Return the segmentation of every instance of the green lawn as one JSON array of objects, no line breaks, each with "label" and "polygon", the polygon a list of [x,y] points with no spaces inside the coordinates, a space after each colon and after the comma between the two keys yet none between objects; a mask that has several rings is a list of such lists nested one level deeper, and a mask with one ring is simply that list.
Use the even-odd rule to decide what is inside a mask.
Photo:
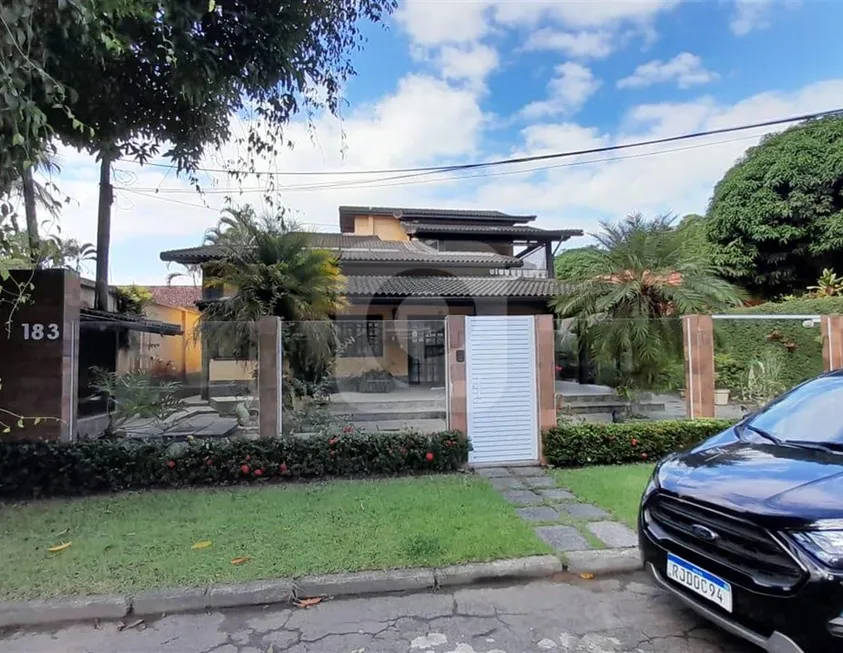
[{"label": "green lawn", "polygon": [[598,466],[575,469],[555,470],[553,473],[559,485],[568,488],[582,500],[596,504],[607,510],[631,527],[635,528],[639,503],[644,489],[653,470],[653,464],[629,464],[616,466]]},{"label": "green lawn", "polygon": [[[484,479],[459,476],[428,477],[378,481],[340,481],[323,484],[276,486],[246,489],[161,491],[0,506],[0,549],[5,557],[0,569],[0,599],[23,599],[61,595],[123,592],[156,587],[191,586],[315,573],[414,566],[435,566],[538,554],[550,552]],[[71,548],[51,554],[47,548],[72,540]],[[192,544],[211,539],[211,547],[193,551]],[[252,559],[236,567],[231,560],[242,555]]]}]

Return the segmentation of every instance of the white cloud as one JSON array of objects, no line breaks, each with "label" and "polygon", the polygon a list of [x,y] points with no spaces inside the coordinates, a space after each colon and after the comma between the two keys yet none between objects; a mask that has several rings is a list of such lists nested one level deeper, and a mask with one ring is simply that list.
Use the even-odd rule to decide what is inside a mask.
[{"label": "white cloud", "polygon": [[[418,166],[441,162],[473,160],[481,156],[481,137],[487,121],[479,105],[479,90],[456,86],[427,75],[409,75],[400,80],[395,91],[371,105],[360,107],[346,115],[342,124],[330,117],[317,118],[312,131],[304,120],[292,122],[286,133],[296,147],[272,160],[257,161],[257,170],[348,171]],[[113,283],[163,283],[166,268],[157,255],[162,250],[199,244],[205,229],[215,224],[226,195],[217,191],[229,189],[236,203],[250,202],[260,209],[264,208],[262,188],[266,186],[266,178],[249,177],[239,185],[224,174],[202,174],[202,186],[209,191],[203,197],[194,192],[189,184],[163,168],[118,161],[114,166],[120,172],[113,181],[117,189],[112,222],[112,246],[127,247],[138,239],[155,240],[154,251],[134,251],[135,261],[111,257],[111,274]],[[435,185],[401,186],[398,180],[383,181],[387,174],[354,176],[276,177],[281,203],[306,227],[326,231],[338,231],[337,207],[341,204],[380,205],[403,205],[410,189],[415,204],[441,205]],[[64,208],[61,219],[62,235],[95,241],[98,167],[91,156],[62,147],[62,172],[57,181],[62,192],[75,200]],[[236,159],[238,147],[234,142],[207,157],[202,167],[218,169],[223,161]],[[350,182],[377,182],[355,188],[344,188]],[[236,119],[233,131],[243,133],[244,126]],[[135,269],[140,265],[150,272],[139,274]],[[462,207],[466,201],[458,199],[451,204]]]},{"label": "white cloud", "polygon": [[396,20],[409,34],[414,42],[428,47],[446,43],[475,42],[492,30],[485,14],[490,4],[487,0],[464,0],[447,2],[438,0],[407,0],[399,8],[395,15]]},{"label": "white cloud", "polygon": [[755,0],[735,0],[735,5],[730,24],[731,31],[736,35],[743,36],[753,31],[768,28],[771,23],[771,13],[774,8],[780,8],[793,9],[800,4],[801,0]]},{"label": "white cloud", "polygon": [[603,0],[597,1],[539,0],[406,0],[396,13],[396,19],[414,42],[428,47],[448,43],[469,43],[479,40],[502,27],[534,28],[542,22],[578,31],[583,29],[598,30],[603,28],[615,33],[623,25],[645,27],[661,12],[669,11],[679,4],[680,0]]},{"label": "white cloud", "polygon": [[745,35],[754,30],[765,28],[769,26],[769,12],[772,3],[771,0],[735,0],[735,6],[730,25],[732,32],[737,35]]},{"label": "white cloud", "polygon": [[654,60],[638,66],[631,76],[622,79],[617,82],[617,88],[631,88],[635,89],[648,87],[660,83],[675,82],[679,88],[686,89],[692,86],[710,83],[718,78],[717,73],[708,70],[703,66],[701,58],[688,52],[682,52],[669,61]]},{"label": "white cloud", "polygon": [[617,36],[608,30],[600,30],[573,32],[558,30],[550,28],[543,28],[531,33],[524,44],[524,50],[553,50],[562,52],[573,58],[590,58],[599,59],[607,57],[615,48]]},{"label": "white cloud", "polygon": [[467,47],[448,45],[442,47],[438,55],[438,63],[444,78],[455,80],[465,80],[472,84],[481,85],[487,76],[498,67],[499,60],[497,52],[492,46],[480,44],[473,44]]},{"label": "white cloud", "polygon": [[[538,214],[539,226],[593,230],[599,217],[614,220],[636,210],[646,214],[704,212],[714,185],[747,148],[757,143],[763,134],[787,128],[782,126],[775,129],[758,129],[746,133],[697,139],[673,146],[663,145],[620,152],[533,164],[529,167],[560,166],[532,174],[489,180],[472,195],[478,205]],[[733,104],[720,104],[706,97],[683,103],[650,104],[634,108],[624,122],[622,130],[605,138],[592,131],[595,145],[638,141],[693,131],[699,131],[833,109],[843,105],[843,82],[842,78],[808,85],[793,93],[768,92],[755,95]],[[554,144],[553,151],[579,149],[580,141],[570,137],[571,146],[566,146],[566,132],[587,139],[588,133],[568,125],[556,132],[551,125],[543,125],[540,131],[522,132],[523,146],[516,149],[518,153],[546,153],[547,143],[534,135],[542,132]],[[592,165],[582,165],[584,160],[602,160]]]},{"label": "white cloud", "polygon": [[592,95],[597,91],[601,84],[594,76],[591,70],[586,66],[572,62],[567,62],[556,66],[555,75],[547,85],[548,95],[547,99],[530,103],[522,109],[521,115],[526,118],[532,119],[559,114],[574,113],[579,110]]}]

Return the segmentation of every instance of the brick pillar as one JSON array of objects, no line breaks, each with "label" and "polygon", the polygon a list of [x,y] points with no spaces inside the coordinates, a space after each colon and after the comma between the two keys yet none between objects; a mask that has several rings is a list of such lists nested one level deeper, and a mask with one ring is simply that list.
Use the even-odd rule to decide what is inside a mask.
[{"label": "brick pillar", "polygon": [[282,390],[283,368],[282,319],[272,316],[259,318],[258,325],[259,360],[258,375],[258,390],[260,410],[259,417],[259,436],[270,438],[279,437],[282,433]]},{"label": "brick pillar", "polygon": [[466,343],[465,332],[466,323],[465,316],[450,315],[445,318],[446,326],[446,336],[447,350],[446,354],[447,376],[446,400],[447,404],[447,426],[451,430],[467,433],[467,402],[465,352]]},{"label": "brick pillar", "polygon": [[710,315],[688,315],[683,317],[683,334],[686,388],[686,416],[694,418],[715,417],[714,392],[714,353],[713,322]]},{"label": "brick pillar", "polygon": [[554,333],[554,323],[552,315],[539,315],[535,317],[536,340],[536,358],[539,437],[539,458],[542,464],[546,464],[543,453],[543,433],[547,430],[556,426],[555,348]]},{"label": "brick pillar", "polygon": [[[75,437],[75,420],[77,407],[80,304],[81,287],[78,275],[66,270],[14,270],[8,279],[0,283],[6,299],[0,303],[0,427],[2,437],[10,439],[72,441]],[[29,296],[29,300],[18,304],[12,300],[23,292]]]},{"label": "brick pillar", "polygon": [[823,347],[823,355],[824,371],[830,371],[843,368],[843,315],[826,315],[821,317],[821,328]]}]

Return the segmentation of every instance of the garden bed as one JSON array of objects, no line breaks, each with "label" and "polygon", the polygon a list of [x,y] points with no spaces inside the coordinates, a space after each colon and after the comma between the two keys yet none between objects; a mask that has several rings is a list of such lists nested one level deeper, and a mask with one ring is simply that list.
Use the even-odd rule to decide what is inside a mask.
[{"label": "garden bed", "polygon": [[[320,573],[418,566],[441,566],[470,561],[484,561],[547,553],[547,549],[485,480],[459,474],[376,481],[350,481],[214,490],[168,490],[74,499],[0,505],[0,547],[7,563],[0,567],[0,599],[19,600],[63,595],[129,592],[156,587],[193,586]],[[47,549],[72,541],[72,545],[54,554]],[[207,548],[191,548],[198,542],[211,542]],[[240,565],[231,564],[235,558],[249,558]]]}]

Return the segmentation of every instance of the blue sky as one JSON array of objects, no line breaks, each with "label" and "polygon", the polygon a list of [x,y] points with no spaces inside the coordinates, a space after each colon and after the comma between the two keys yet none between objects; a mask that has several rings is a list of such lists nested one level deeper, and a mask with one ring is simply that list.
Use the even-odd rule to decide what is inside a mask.
[{"label": "blue sky", "polygon": [[[303,120],[291,124],[289,133],[296,145],[293,151],[261,164],[261,169],[282,171],[359,170],[467,162],[507,156],[579,149],[690,132],[843,107],[843,73],[838,69],[842,47],[836,33],[843,17],[843,3],[788,0],[721,0],[686,2],[679,0],[576,1],[552,0],[405,0],[385,27],[367,26],[368,45],[353,58],[359,75],[348,83],[342,122],[326,115],[315,118],[313,138]],[[303,184],[347,181],[342,177],[279,178],[280,185],[297,185],[282,192],[281,201],[309,229],[336,230],[338,204],[469,207],[537,214],[543,227],[598,229],[598,220],[615,220],[630,212],[703,212],[714,183],[766,130],[757,130],[734,137],[714,137],[694,143],[694,149],[656,154],[666,146],[634,152],[647,155],[607,162],[604,156],[580,157],[576,166],[547,170],[511,169],[512,174],[432,183],[395,184],[373,174],[368,185],[317,190],[299,188]],[[218,190],[234,184],[223,175],[204,175],[203,184],[211,191],[202,197],[165,168],[117,163],[117,200],[114,217],[111,273],[114,283],[162,283],[167,270],[157,257],[161,250],[198,244],[205,228],[214,224],[224,197]],[[95,232],[97,168],[90,158],[66,149],[58,184],[74,201],[64,210],[62,232],[93,241]],[[236,152],[235,145],[207,156],[208,167],[217,167]],[[241,199],[261,206],[261,193],[247,189]],[[263,182],[251,178],[242,187],[256,190]]]}]

